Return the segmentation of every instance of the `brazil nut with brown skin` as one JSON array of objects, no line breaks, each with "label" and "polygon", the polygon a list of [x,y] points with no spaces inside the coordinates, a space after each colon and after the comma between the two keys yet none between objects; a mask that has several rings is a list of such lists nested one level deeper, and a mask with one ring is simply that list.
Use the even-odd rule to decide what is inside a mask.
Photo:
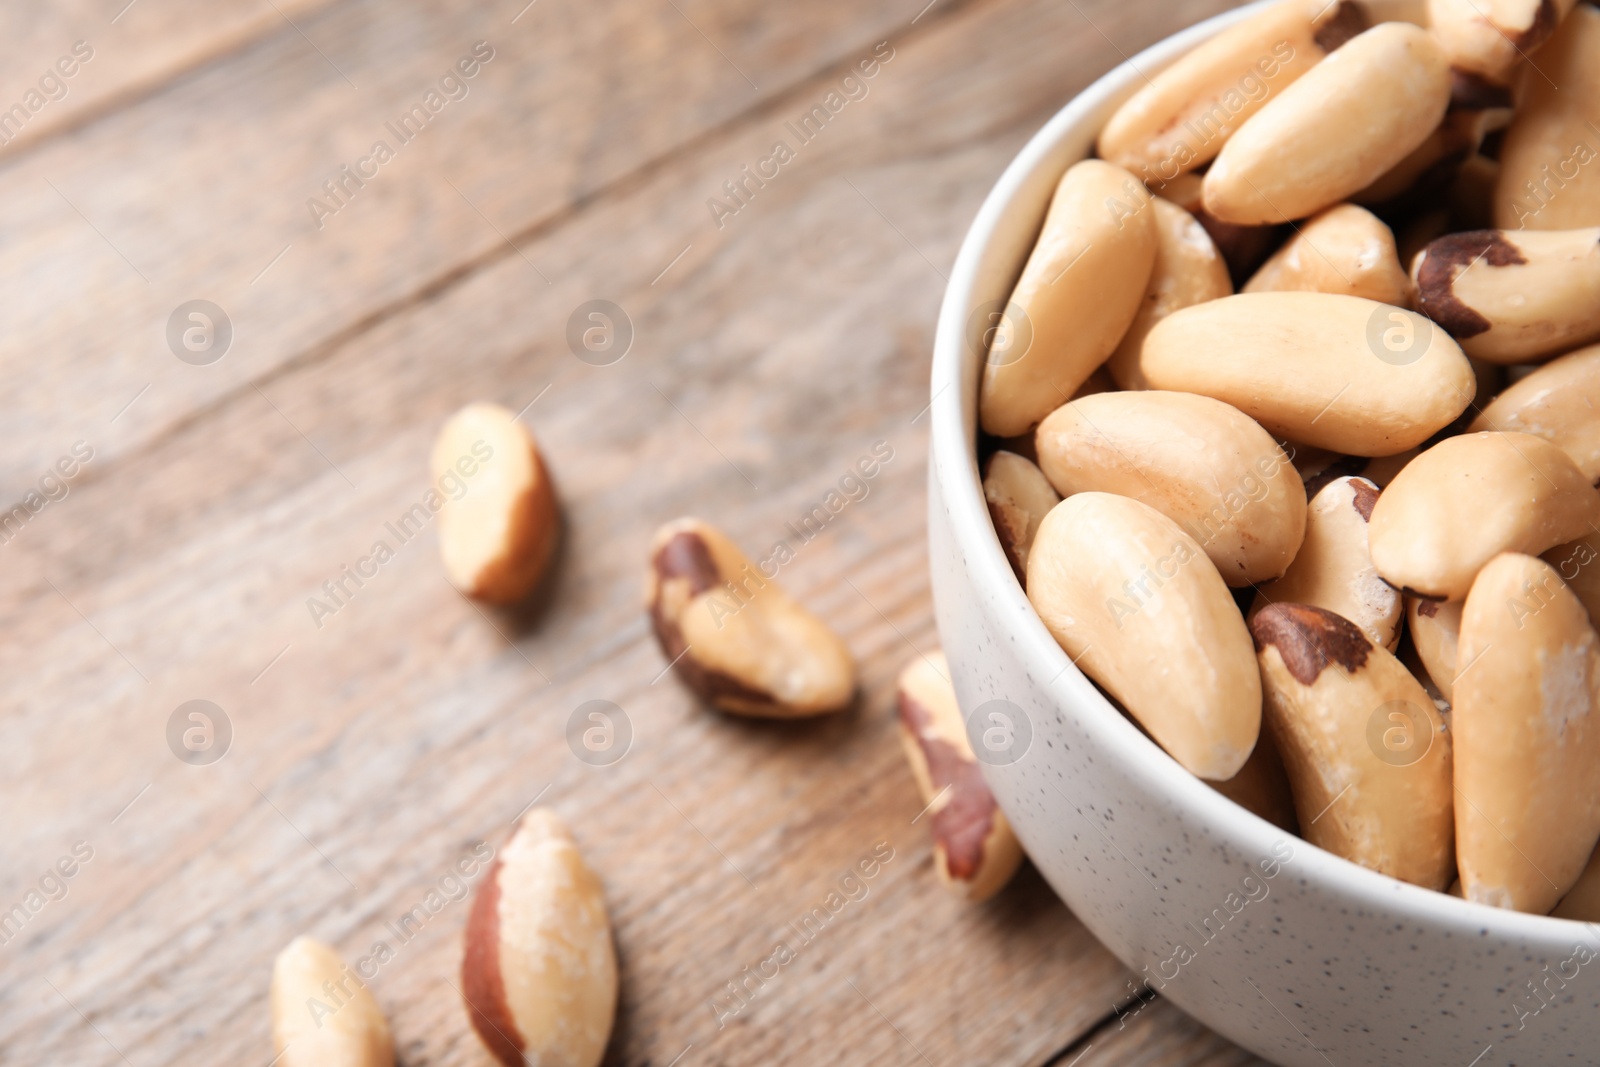
[{"label": "brazil nut with brown skin", "polygon": [[1146,504],[1104,492],[1082,492],[1067,498],[1045,517],[1029,558],[1027,596],[1050,633],[1083,672],[1109,692],[1177,762],[1199,777],[1224,782],[1240,772],[1255,745],[1260,725],[1260,682],[1248,631],[1227,586],[1199,545],[1174,522]]},{"label": "brazil nut with brown skin", "polygon": [[1379,576],[1371,561],[1368,543],[1368,522],[1379,495],[1378,487],[1364,478],[1341,477],[1320,489],[1308,506],[1305,539],[1285,575],[1260,587],[1252,611],[1252,616],[1270,604],[1280,602],[1308,604],[1329,610],[1355,623],[1375,645],[1393,650],[1399,637],[1402,614],[1402,594]]},{"label": "brazil nut with brown skin", "polygon": [[1539,49],[1573,8],[1575,0],[1428,0],[1428,13],[1430,29],[1440,42],[1454,68],[1475,74],[1496,85],[1508,85],[1518,64]]},{"label": "brazil nut with brown skin", "polygon": [[1554,231],[1485,230],[1449,234],[1430,243],[1412,267],[1419,294],[1419,309],[1454,336],[1468,356],[1497,363],[1520,363],[1544,359],[1600,338],[1600,228]]},{"label": "brazil nut with brown skin", "polygon": [[848,649],[828,627],[790,597],[719,530],[697,519],[683,518],[662,526],[653,537],[646,583],[646,603],[661,650],[681,680],[700,697],[724,711],[762,717],[788,718],[836,712],[849,705],[855,693],[855,667]]},{"label": "brazil nut with brown skin", "polygon": [[902,745],[925,805],[934,844],[935,866],[942,883],[969,901],[980,902],[998,893],[1016,871],[1022,858],[1021,846],[981,774],[951,682],[948,664],[941,651],[913,660],[898,676],[897,703]]},{"label": "brazil nut with brown skin", "polygon": [[1188,393],[1149,390],[1107,393],[1077,400],[1056,410],[1041,424],[1036,437],[1041,470],[1063,496],[1089,491],[1114,493],[1141,501],[1167,516],[1199,543],[1227,584],[1241,587],[1283,575],[1300,546],[1306,522],[1305,490],[1285,452],[1259,424],[1224,402]]},{"label": "brazil nut with brown skin", "polygon": [[549,809],[537,808],[525,813],[476,891],[465,929],[460,991],[474,1029],[487,1051],[505,1067],[598,1067],[606,1048],[616,1011],[618,988],[617,961],[601,883],[585,862],[564,822]]},{"label": "brazil nut with brown skin", "polygon": [[1484,566],[1466,600],[1461,622],[1458,669],[1453,702],[1458,860],[1466,900],[1540,914],[1548,912],[1577,881],[1600,835],[1600,643],[1583,607],[1548,564],[1532,556],[1507,552]]},{"label": "brazil nut with brown skin", "polygon": [[1450,883],[1453,866],[1451,742],[1443,721],[1425,690],[1390,652],[1373,645],[1355,624],[1323,608],[1277,602],[1254,616],[1250,625],[1261,669],[1265,723],[1283,757],[1303,834],[1311,842],[1349,860],[1404,881],[1441,891]]},{"label": "brazil nut with brown skin", "polygon": [[1400,472],[1374,505],[1368,530],[1372,561],[1385,581],[1408,592],[1436,598],[1458,600],[1465,597],[1479,570],[1498,554],[1509,551],[1536,554],[1581,536],[1600,520],[1600,494],[1566,453],[1542,438],[1520,433],[1483,432],[1447,438],[1421,454]]}]

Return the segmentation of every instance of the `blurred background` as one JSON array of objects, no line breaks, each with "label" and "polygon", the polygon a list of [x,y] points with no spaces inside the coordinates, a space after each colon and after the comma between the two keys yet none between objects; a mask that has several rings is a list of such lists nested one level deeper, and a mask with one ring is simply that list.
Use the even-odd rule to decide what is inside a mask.
[{"label": "blurred background", "polygon": [[[73,0],[9,7],[0,44],[0,252],[5,320],[0,368],[0,709],[0,1062],[150,1065],[272,1062],[267,992],[272,958],[295,935],[313,934],[353,961],[383,941],[394,951],[372,983],[406,1065],[487,1064],[455,989],[467,904],[452,871],[536,801],[562,813],[606,887],[623,973],[609,1064],[1253,1064],[1135,985],[1028,868],[990,903],[966,906],[940,887],[894,722],[894,677],[909,659],[938,647],[926,580],[924,493],[929,354],[944,278],[981,199],[1022,142],[1081,88],[1149,43],[1231,5],[1220,0],[823,0],[780,6],[744,0]],[[667,673],[640,604],[649,535],[664,520],[699,514],[760,556],[876,448],[893,456],[783,570],[782,584],[845,638],[862,672],[854,711],[806,723],[744,721],[705,709]],[[392,526],[429,489],[428,446],[448,413],[476,399],[518,410],[541,444],[566,514],[563,548],[533,603],[507,613],[466,601],[443,578],[433,531]],[[737,1005],[727,993],[860,859],[886,846],[894,858],[779,975]],[[616,706],[622,739],[603,761],[568,742],[577,708],[597,699]]]}]

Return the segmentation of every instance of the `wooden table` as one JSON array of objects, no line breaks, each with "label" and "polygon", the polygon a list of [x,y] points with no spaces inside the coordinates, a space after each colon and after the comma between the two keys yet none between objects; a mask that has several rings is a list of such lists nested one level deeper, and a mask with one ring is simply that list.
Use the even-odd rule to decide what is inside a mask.
[{"label": "wooden table", "polygon": [[[927,372],[936,307],[962,233],[1003,165],[1052,111],[1124,56],[1226,5],[1222,0],[1008,0],[766,5],[750,0],[211,0],[75,0],[13,8],[0,41],[0,107],[19,102],[0,155],[0,267],[6,279],[0,465],[6,502],[24,506],[0,547],[0,655],[6,744],[0,747],[0,906],[24,905],[24,919],[0,948],[0,1062],[103,1064],[268,1064],[271,957],[301,932],[361,957],[479,841],[502,842],[514,817],[535,799],[563,813],[605,883],[623,965],[613,1064],[1253,1064],[1162,1002],[1133,1003],[1130,979],[1028,868],[990,905],[964,907],[939,888],[892,718],[893,677],[910,656],[935,646],[924,547]],[[773,725],[708,713],[664,672],[639,603],[645,547],[655,525],[686,512],[712,519],[754,552],[774,542],[880,440],[894,450],[881,475],[784,570],[784,585],[843,634],[862,667],[859,708],[822,721]],[[481,610],[445,584],[430,530],[401,543],[386,526],[422,497],[431,435],[454,408],[480,398],[526,410],[558,481],[568,523],[561,558],[536,602],[511,614]],[[446,896],[372,983],[408,1064],[482,1064],[455,988],[465,904]],[[860,898],[738,1013],[717,1010],[718,996],[881,841],[894,855]],[[580,763],[564,740],[573,709],[593,698],[624,708],[634,736],[626,757],[606,768]],[[576,359],[566,336],[575,310],[599,298],[621,307],[634,335],[624,358],[605,366]],[[168,746],[169,721],[191,699],[214,702],[232,730],[223,759],[191,766]],[[220,332],[169,345],[168,319],[193,299],[221,308],[232,337],[220,359]],[[326,615],[307,606],[382,539],[395,555]],[[792,155],[761,185],[748,178],[781,140]],[[818,104],[829,121],[807,141],[791,131]],[[416,104],[424,108],[406,139],[393,131]],[[844,80],[876,53],[874,76]]]}]

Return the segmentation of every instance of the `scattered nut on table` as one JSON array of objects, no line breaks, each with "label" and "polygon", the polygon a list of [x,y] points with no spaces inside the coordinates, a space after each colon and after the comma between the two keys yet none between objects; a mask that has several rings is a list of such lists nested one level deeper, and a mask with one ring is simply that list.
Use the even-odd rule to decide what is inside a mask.
[{"label": "scattered nut on table", "polygon": [[435,489],[444,500],[439,515],[439,545],[447,576],[453,585],[466,595],[501,604],[515,603],[527,596],[538,583],[551,558],[559,536],[560,520],[555,493],[534,439],[509,410],[493,404],[475,403],[461,409],[446,422],[435,442],[431,461]]},{"label": "scattered nut on table", "polygon": [[965,722],[950,680],[949,665],[940,651],[913,660],[899,675],[897,701],[902,745],[925,804],[934,843],[935,867],[943,883],[973,903],[987,899],[1000,890],[1018,869],[1022,856],[1020,844],[982,776],[967,735]]},{"label": "scattered nut on table", "polygon": [[596,1067],[604,1054],[616,1010],[618,991],[617,963],[601,882],[586,865],[565,825],[552,811],[538,807],[526,813],[478,887],[467,922],[461,971],[462,993],[471,1022],[485,1048],[506,1067]]},{"label": "scattered nut on table", "polygon": [[306,936],[296,937],[274,960],[270,995],[276,1063],[288,1067],[394,1067],[395,1050],[388,1022],[369,989],[331,947]]},{"label": "scattered nut on table", "polygon": [[680,679],[701,698],[725,711],[754,716],[788,718],[836,712],[848,706],[855,694],[855,666],[847,647],[826,625],[792,599],[719,530],[695,518],[681,518],[659,528],[652,540],[646,584],[646,603],[660,648]]}]

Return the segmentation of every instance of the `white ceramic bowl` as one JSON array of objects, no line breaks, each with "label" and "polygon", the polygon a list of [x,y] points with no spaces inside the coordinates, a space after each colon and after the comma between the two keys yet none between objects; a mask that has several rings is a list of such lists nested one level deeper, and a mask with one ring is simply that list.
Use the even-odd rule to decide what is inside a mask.
[{"label": "white ceramic bowl", "polygon": [[1247,7],[1196,26],[1123,63],[1068,104],[1021,150],[987,198],[964,241],[944,299],[938,326],[931,391],[930,556],[938,625],[976,751],[994,755],[985,775],[1034,863],[1081,920],[1124,963],[1196,1019],[1257,1054],[1287,1067],[1422,1064],[1458,1067],[1600,1062],[1600,927],[1492,909],[1401,883],[1326,853],[1247,812],[1194,778],[1135,728],[1073,666],[1032,610],[1001,551],[987,513],[975,457],[977,393],[982,356],[965,338],[975,310],[1006,298],[1033,243],[1055,184],[1068,165],[1088,155],[1105,117],[1153,72],[1256,7]]}]

